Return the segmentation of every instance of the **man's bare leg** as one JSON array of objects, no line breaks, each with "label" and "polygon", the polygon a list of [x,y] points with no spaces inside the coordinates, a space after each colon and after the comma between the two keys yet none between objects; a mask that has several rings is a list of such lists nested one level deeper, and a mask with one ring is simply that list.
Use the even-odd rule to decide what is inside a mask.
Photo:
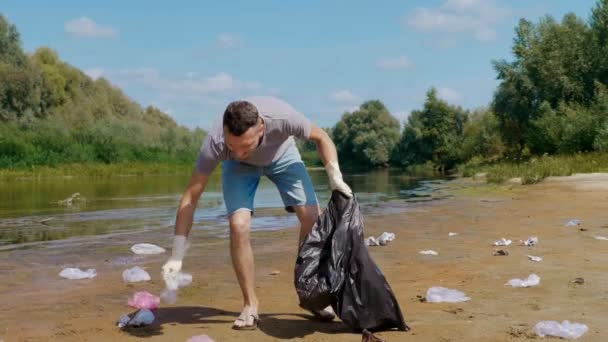
[{"label": "man's bare leg", "polygon": [[258,316],[258,300],[255,294],[255,280],[254,259],[250,241],[251,212],[247,210],[241,210],[232,214],[229,219],[230,231],[230,248],[233,266],[242,292],[244,303],[244,307],[240,316],[234,323],[234,328],[240,328],[253,325],[254,321]]},{"label": "man's bare leg", "polygon": [[[319,206],[296,206],[295,208],[296,214],[301,225],[300,228],[299,244],[298,246],[302,244],[307,235],[311,232],[313,227],[322,211]],[[329,306],[322,310],[312,312],[315,318],[325,321],[329,321],[333,320],[335,316],[331,307]]]}]

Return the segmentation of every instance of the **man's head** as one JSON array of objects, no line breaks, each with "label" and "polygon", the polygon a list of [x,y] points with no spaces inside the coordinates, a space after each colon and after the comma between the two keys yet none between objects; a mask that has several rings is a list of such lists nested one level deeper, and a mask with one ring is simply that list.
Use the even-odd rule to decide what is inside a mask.
[{"label": "man's head", "polygon": [[237,159],[246,159],[257,146],[264,133],[264,124],[259,115],[257,108],[252,104],[246,101],[234,101],[227,106],[223,117],[224,137],[228,148],[233,152]]}]

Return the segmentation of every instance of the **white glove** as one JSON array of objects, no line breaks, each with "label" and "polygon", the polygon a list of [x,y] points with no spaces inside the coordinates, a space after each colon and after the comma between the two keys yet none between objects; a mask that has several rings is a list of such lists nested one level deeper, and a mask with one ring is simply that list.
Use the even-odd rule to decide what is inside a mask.
[{"label": "white glove", "polygon": [[328,175],[329,179],[330,186],[332,190],[336,190],[340,192],[348,197],[352,197],[353,193],[349,186],[343,181],[342,175],[337,161],[329,161],[325,167]]},{"label": "white glove", "polygon": [[173,244],[172,255],[166,263],[162,267],[162,271],[163,277],[173,274],[177,274],[181,270],[182,266],[182,261],[185,255],[189,245],[185,236],[175,235]]}]

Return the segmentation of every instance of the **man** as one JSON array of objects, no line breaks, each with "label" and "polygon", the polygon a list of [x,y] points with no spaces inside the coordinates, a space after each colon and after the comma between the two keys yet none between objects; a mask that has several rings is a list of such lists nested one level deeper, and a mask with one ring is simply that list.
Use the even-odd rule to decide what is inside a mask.
[{"label": "man", "polygon": [[[230,248],[233,265],[244,299],[244,308],[232,327],[241,330],[257,328],[258,319],[258,300],[254,290],[254,262],[249,237],[254,196],[261,176],[265,175],[276,185],[287,210],[296,213],[300,224],[300,244],[310,232],[320,213],[320,209],[313,186],[295,144],[294,138],[309,139],[315,143],[328,175],[331,188],[352,197],[352,191],[343,180],[339,167],[335,145],[325,131],[319,128],[288,104],[274,97],[253,97],[243,101],[235,101],[228,105],[223,116],[222,125],[216,125],[205,139],[189,184],[181,199],[177,213],[172,256],[163,267],[163,275],[168,276],[180,271],[187,246],[187,238],[192,225],[194,210],[212,172],[221,160],[222,166],[223,195],[229,218],[230,234]],[[319,319],[330,320],[335,317],[330,308],[312,313]]]}]

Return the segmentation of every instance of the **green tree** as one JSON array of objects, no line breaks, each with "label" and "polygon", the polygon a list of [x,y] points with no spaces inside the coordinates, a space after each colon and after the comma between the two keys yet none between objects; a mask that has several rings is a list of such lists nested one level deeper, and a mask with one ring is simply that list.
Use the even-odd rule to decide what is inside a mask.
[{"label": "green tree", "polygon": [[332,131],[333,135],[333,139],[336,144],[341,163],[351,167],[364,168],[383,167],[387,166],[390,159],[390,154],[399,138],[399,130],[400,126],[398,120],[392,116],[383,103],[378,100],[372,100],[364,103],[355,111],[351,113],[344,113],[341,119],[335,126]]}]

